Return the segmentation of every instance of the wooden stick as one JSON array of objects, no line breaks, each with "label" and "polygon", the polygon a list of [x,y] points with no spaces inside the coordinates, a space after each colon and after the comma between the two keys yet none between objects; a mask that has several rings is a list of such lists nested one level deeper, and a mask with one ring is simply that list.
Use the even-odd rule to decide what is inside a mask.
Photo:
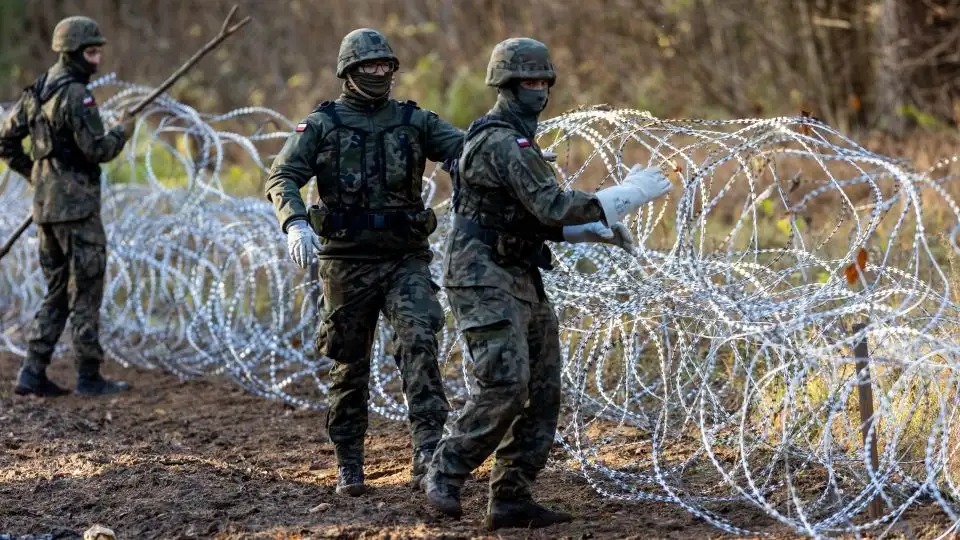
[{"label": "wooden stick", "polygon": [[0,258],[4,257],[10,250],[16,241],[26,230],[32,223],[32,216],[24,220],[18,227],[8,240],[0,248]]},{"label": "wooden stick", "polygon": [[[869,362],[869,356],[867,338],[865,337],[856,343],[854,350],[856,370],[859,382],[858,387],[859,407],[863,442],[865,446],[869,444],[869,456],[873,473],[878,475],[879,463],[876,431],[871,438],[870,431],[873,424],[874,409]],[[878,494],[870,501],[868,509],[870,518],[875,520],[882,517],[882,502]],[[852,331],[855,334],[867,327],[866,323],[854,324]]]},{"label": "wooden stick", "polygon": [[[135,106],[129,110],[128,114],[135,115],[139,113],[168,89],[208,53],[214,49],[227,38],[252,20],[249,15],[233,26],[229,26],[239,6],[235,4],[222,24],[218,35],[199,50],[157,88]],[[0,258],[2,258],[9,252],[13,245],[32,223],[32,216],[28,216],[0,248]]]},{"label": "wooden stick", "polygon": [[213,50],[228,37],[237,31],[251,21],[251,17],[248,16],[235,25],[229,26],[231,21],[239,6],[234,5],[223,23],[219,34],[199,50],[178,69],[172,74],[165,81],[138,104],[128,112],[134,115],[140,112],[168,89],[208,53]]}]

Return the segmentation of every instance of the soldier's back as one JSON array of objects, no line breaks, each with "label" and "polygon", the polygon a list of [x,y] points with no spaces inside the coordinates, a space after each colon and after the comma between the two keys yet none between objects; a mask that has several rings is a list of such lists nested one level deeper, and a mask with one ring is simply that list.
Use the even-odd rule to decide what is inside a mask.
[{"label": "soldier's back", "polygon": [[[35,163],[32,176],[35,189],[33,218],[39,223],[54,223],[80,220],[98,213],[100,208],[101,188],[99,163],[90,160],[79,141],[91,140],[89,144],[104,148],[104,130],[94,98],[82,81],[72,76],[57,65],[36,85],[35,100],[27,110]],[[122,141],[118,141],[117,148],[108,149],[108,157],[113,158],[122,146]]]}]

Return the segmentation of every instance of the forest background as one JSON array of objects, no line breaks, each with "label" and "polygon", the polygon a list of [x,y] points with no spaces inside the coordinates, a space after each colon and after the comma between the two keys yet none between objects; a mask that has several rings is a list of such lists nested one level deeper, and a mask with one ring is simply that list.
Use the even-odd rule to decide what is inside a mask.
[{"label": "forest background", "polygon": [[615,107],[645,109],[660,117],[732,118],[795,115],[804,110],[857,138],[873,150],[911,157],[922,167],[955,153],[960,118],[960,0],[529,0],[522,2],[502,0],[0,0],[0,102],[10,101],[56,57],[48,48],[52,31],[59,18],[77,13],[91,16],[101,24],[109,42],[102,73],[116,72],[120,79],[155,86],[215,33],[231,5],[238,2],[241,15],[253,15],[254,21],[180,81],[170,94],[203,112],[214,113],[250,105],[268,106],[295,120],[305,115],[319,102],[340,93],[334,70],[340,38],[354,28],[369,26],[386,33],[402,62],[394,95],[414,100],[463,128],[488,109],[494,98],[482,80],[492,46],[510,36],[531,36],[549,45],[560,75],[546,114],[552,117],[576,106],[607,103]]}]

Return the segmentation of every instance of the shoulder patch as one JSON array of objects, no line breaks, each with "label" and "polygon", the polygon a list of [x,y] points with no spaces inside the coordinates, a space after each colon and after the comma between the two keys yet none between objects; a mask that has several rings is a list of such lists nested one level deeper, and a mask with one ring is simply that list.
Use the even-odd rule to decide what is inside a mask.
[{"label": "shoulder patch", "polygon": [[307,127],[307,123],[306,122],[302,122],[298,124],[297,125],[295,131],[298,133],[304,132]]},{"label": "shoulder patch", "polygon": [[521,148],[527,148],[531,146],[531,143],[527,138],[523,137],[517,137],[516,140],[517,145]]},{"label": "shoulder patch", "polygon": [[96,104],[95,100],[93,96],[88,94],[83,98],[82,103],[85,106],[92,106]]}]

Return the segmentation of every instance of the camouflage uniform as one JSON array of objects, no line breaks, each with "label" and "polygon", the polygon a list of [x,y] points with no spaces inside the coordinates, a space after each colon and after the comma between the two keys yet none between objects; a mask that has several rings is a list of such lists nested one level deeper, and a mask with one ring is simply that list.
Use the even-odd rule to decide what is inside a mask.
[{"label": "camouflage uniform", "polygon": [[[540,269],[550,269],[551,254],[543,241],[563,241],[562,227],[603,220],[603,210],[593,194],[562,190],[535,140],[537,109],[525,111],[518,103],[518,79],[546,79],[552,84],[556,76],[544,45],[531,39],[513,39],[496,46],[488,69],[487,84],[500,88],[500,97],[493,109],[470,126],[455,182],[455,225],[446,245],[443,280],[457,324],[472,359],[476,386],[452,431],[438,446],[424,482],[430,503],[446,496],[447,506],[434,504],[450,516],[459,517],[459,488],[467,477],[495,450],[496,458],[490,481],[491,509],[496,501],[515,501],[527,505],[522,526],[538,523],[543,516],[531,516],[531,485],[544,467],[555,436],[561,401],[561,362],[558,323],[554,308],[544,293]],[[564,515],[553,513],[553,521],[565,521]]]},{"label": "camouflage uniform", "polygon": [[[389,86],[375,99],[350,83],[363,80],[355,67],[364,62],[383,60],[399,64],[384,37],[372,29],[359,29],[347,35],[342,42],[337,74],[345,80],[343,95],[334,102],[324,102],[295,129],[275,161],[265,188],[267,198],[274,203],[278,220],[285,231],[293,221],[307,219],[322,241],[320,272],[323,282],[323,300],[316,349],[334,361],[326,426],[341,468],[340,488],[349,481],[343,475],[358,474],[362,484],[363,441],[366,430],[371,347],[380,311],[396,330],[401,352],[398,356],[415,452],[425,451],[420,467],[424,469],[441,434],[449,410],[437,361],[438,347],[436,334],[445,322],[436,294],[440,288],[433,282],[427,265],[432,257],[427,237],[437,227],[433,210],[425,209],[421,195],[426,159],[441,161],[458,156],[463,146],[463,132],[412,102],[389,99]],[[300,195],[300,189],[315,175],[322,206],[307,209]],[[354,495],[363,490],[347,490]]]},{"label": "camouflage uniform", "polygon": [[[69,316],[79,376],[78,392],[93,393],[122,389],[99,376],[103,353],[99,340],[99,312],[103,295],[106,260],[106,237],[100,215],[101,193],[99,164],[111,160],[121,152],[128,136],[122,125],[105,131],[95,100],[85,86],[96,69],[82,58],[82,50],[88,46],[105,44],[105,40],[95,22],[84,17],[72,17],[61,22],[54,31],[53,50],[62,54],[60,60],[24,92],[0,126],[0,155],[15,171],[29,179],[35,190],[32,213],[39,235],[39,261],[48,285],[46,297],[28,332],[28,351],[17,387],[18,392],[57,395],[63,392],[46,379],[45,371]],[[28,135],[31,139],[31,156],[24,152],[22,142]]]}]

